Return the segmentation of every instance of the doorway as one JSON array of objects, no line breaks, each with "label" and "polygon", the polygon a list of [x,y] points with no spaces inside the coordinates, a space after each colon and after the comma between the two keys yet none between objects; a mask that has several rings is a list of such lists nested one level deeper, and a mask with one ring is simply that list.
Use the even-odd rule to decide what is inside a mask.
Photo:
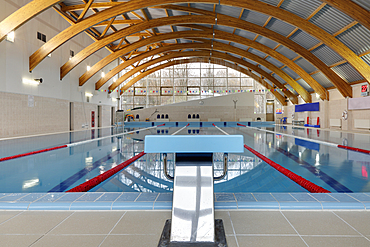
[{"label": "doorway", "polygon": [[274,101],[267,101],[266,106],[266,121],[274,121]]}]

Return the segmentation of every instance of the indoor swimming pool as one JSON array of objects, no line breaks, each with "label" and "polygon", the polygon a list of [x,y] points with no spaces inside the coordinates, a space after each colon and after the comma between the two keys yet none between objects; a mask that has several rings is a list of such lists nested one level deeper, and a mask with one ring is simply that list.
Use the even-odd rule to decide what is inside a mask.
[{"label": "indoor swimming pool", "polygon": [[[216,122],[214,128],[210,122],[191,122],[186,128],[187,122],[167,122],[164,126],[156,127],[160,122],[125,123],[125,129],[105,128],[31,137],[0,140],[0,158],[87,140],[100,139],[79,145],[18,158],[0,162],[1,171],[0,180],[0,193],[33,193],[64,192],[113,168],[144,150],[144,140],[146,135],[221,135],[226,133],[232,135],[243,135],[245,144],[285,168],[333,193],[370,192],[370,183],[369,179],[370,165],[370,155],[334,147],[328,144],[340,144],[370,150],[370,135],[311,129],[294,126],[282,126],[262,122],[242,123],[245,127],[233,122]],[[276,170],[246,149],[242,154],[228,154],[228,175],[214,183],[214,193],[286,193],[309,192]],[[132,192],[171,193],[174,183],[163,174],[163,154],[146,154],[132,164],[90,190],[90,192]],[[215,153],[213,157],[214,165],[214,176],[219,176],[223,170],[223,153]],[[174,154],[168,154],[169,174],[174,174]],[[122,135],[116,135],[125,132],[129,133]]]}]

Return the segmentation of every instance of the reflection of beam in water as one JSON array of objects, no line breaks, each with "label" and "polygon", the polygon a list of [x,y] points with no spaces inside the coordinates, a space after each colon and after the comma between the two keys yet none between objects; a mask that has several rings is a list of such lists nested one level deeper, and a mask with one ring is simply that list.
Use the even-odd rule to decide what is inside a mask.
[{"label": "reflection of beam in water", "polygon": [[131,180],[137,184],[142,186],[147,189],[152,191],[153,192],[157,192],[166,193],[170,191],[171,190],[166,190],[153,185],[151,185],[140,179],[132,175],[126,171],[123,171],[122,174],[127,178]]}]

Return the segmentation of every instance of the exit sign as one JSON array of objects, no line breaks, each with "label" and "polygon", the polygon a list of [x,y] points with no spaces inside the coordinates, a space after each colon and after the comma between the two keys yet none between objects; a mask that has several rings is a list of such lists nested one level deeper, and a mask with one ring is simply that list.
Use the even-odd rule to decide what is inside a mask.
[{"label": "exit sign", "polygon": [[361,88],[361,96],[368,96],[368,84],[364,84],[366,85],[362,85]]}]

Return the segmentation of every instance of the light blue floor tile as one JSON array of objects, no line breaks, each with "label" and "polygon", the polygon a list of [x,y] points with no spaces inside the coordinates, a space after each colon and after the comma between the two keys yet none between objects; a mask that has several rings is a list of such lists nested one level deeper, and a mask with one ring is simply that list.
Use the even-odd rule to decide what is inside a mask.
[{"label": "light blue floor tile", "polygon": [[170,202],[172,202],[173,198],[173,193],[160,193],[156,201],[157,202],[165,201]]},{"label": "light blue floor tile", "polygon": [[346,194],[340,193],[331,193],[331,196],[338,200],[338,201],[343,202],[357,202],[357,200],[353,199],[353,198]]},{"label": "light blue floor tile", "polygon": [[334,209],[341,210],[347,210],[351,209],[364,210],[365,208],[365,207],[363,203],[355,202],[322,202],[323,209],[336,210]]},{"label": "light blue floor tile", "polygon": [[311,197],[312,196],[318,200],[318,201],[323,202],[338,202],[338,200],[334,199],[335,198],[329,196],[328,194],[320,193],[311,193]]},{"label": "light blue floor tile", "polygon": [[234,193],[235,196],[237,201],[251,201],[256,202],[256,200],[251,193]]},{"label": "light blue floor tile", "polygon": [[152,210],[153,208],[153,202],[117,202],[117,201],[112,204],[112,210]]},{"label": "light blue floor tile", "polygon": [[282,201],[289,202],[296,202],[297,200],[289,194],[287,193],[272,193],[272,195],[277,201],[282,202]]},{"label": "light blue floor tile", "polygon": [[276,202],[276,200],[271,194],[267,193],[253,193],[253,195],[256,199],[258,201],[263,202],[267,202],[271,201],[272,202]]},{"label": "light blue floor tile", "polygon": [[278,210],[279,208],[279,203],[275,201],[276,202],[245,202],[241,201],[243,202],[238,202],[237,201],[238,209],[264,209],[262,210],[269,209],[274,209]]},{"label": "light blue floor tile", "polygon": [[317,202],[280,202],[280,209],[283,210],[322,210],[322,206],[321,203]]},{"label": "light blue floor tile", "polygon": [[118,197],[116,201],[118,202],[123,201],[132,201],[132,202],[136,200],[140,194],[139,192],[126,192],[122,193],[122,194],[119,198]]},{"label": "light blue floor tile", "polygon": [[215,210],[228,209],[237,209],[237,205],[236,201],[232,202],[227,202],[221,201],[223,202],[215,202],[214,206]]},{"label": "light blue floor tile", "polygon": [[157,199],[158,193],[141,193],[139,197],[137,198],[135,202],[148,202],[155,201],[156,197]]},{"label": "light blue floor tile", "polygon": [[226,201],[235,201],[235,198],[233,193],[215,193],[215,201],[221,202]]},{"label": "light blue floor tile", "polygon": [[305,193],[289,193],[300,202],[317,202],[317,200],[310,195],[311,194]]},{"label": "light blue floor tile", "polygon": [[172,202],[166,201],[156,201],[154,204],[154,210],[171,210],[172,208]]},{"label": "light blue floor tile", "polygon": [[86,193],[84,192],[79,192],[75,193],[65,193],[65,195],[57,200],[55,201],[61,202],[65,201],[68,202],[72,202],[76,200],[80,197],[84,195]]},{"label": "light blue floor tile", "polygon": [[105,201],[107,202],[111,202],[115,201],[118,197],[122,195],[122,193],[120,192],[108,192],[106,193],[95,201],[97,202],[101,202]]},{"label": "light blue floor tile", "polygon": [[40,198],[35,201],[36,202],[52,202],[57,200],[61,197],[67,194],[63,192],[61,193],[50,193],[46,194],[46,196]]},{"label": "light blue floor tile", "polygon": [[35,203],[31,203],[29,207],[29,210],[69,210],[70,208],[71,203],[69,202],[33,202]]},{"label": "light blue floor tile", "polygon": [[29,203],[14,203],[4,202],[0,202],[0,210],[27,210],[29,205]]},{"label": "light blue floor tile", "polygon": [[94,201],[103,195],[103,193],[101,192],[97,192],[89,193],[89,192],[85,194],[76,200],[76,202],[92,202]]},{"label": "light blue floor tile", "polygon": [[32,193],[27,195],[23,197],[22,197],[15,202],[33,202],[47,195],[46,193]]},{"label": "light blue floor tile", "polygon": [[4,197],[12,194],[13,193],[0,193],[0,199]]},{"label": "light blue floor tile", "polygon": [[1,198],[0,201],[8,202],[15,201],[23,197],[28,195],[28,193],[12,193],[14,194],[10,194]]},{"label": "light blue floor tile", "polygon": [[112,202],[73,202],[70,207],[70,210],[111,210],[112,206]]}]

